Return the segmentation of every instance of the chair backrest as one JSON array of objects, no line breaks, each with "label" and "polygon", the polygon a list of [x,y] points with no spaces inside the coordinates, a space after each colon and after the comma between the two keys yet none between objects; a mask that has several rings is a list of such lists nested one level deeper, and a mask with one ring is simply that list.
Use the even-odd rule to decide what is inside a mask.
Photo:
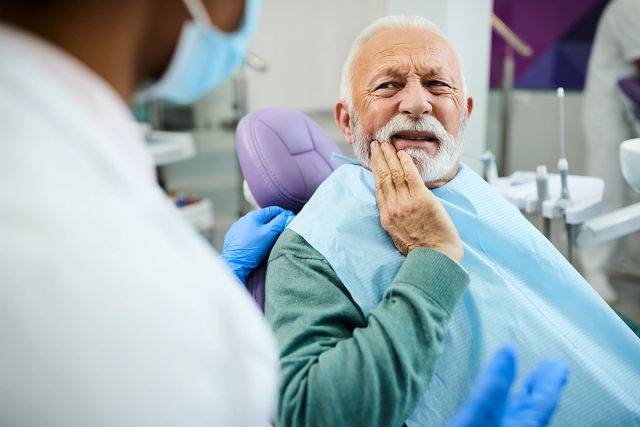
[{"label": "chair backrest", "polygon": [[[331,160],[331,153],[343,154],[335,142],[311,119],[299,111],[281,108],[258,110],[247,115],[239,122],[236,134],[238,155],[243,174],[251,192],[260,207],[277,206],[298,213],[323,181],[343,163]],[[266,260],[247,278],[246,287],[264,312],[264,287],[267,261]]]}]

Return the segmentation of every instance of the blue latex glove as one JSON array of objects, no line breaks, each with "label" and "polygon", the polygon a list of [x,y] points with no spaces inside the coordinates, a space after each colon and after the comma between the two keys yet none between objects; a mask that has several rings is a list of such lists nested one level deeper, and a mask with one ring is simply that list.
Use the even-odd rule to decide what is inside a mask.
[{"label": "blue latex glove", "polygon": [[559,401],[564,387],[568,380],[568,367],[564,362],[546,359],[542,361],[536,369],[532,371],[524,382],[519,393],[512,395],[508,395],[516,373],[516,356],[514,350],[508,346],[504,346],[494,355],[478,382],[474,391],[463,407],[447,426],[454,427],[543,427],[548,425]]},{"label": "blue latex glove", "polygon": [[245,284],[247,277],[267,256],[281,233],[296,215],[291,212],[278,207],[269,207],[264,209],[250,212],[233,224],[225,237],[223,249],[219,257],[236,276],[241,283]]}]

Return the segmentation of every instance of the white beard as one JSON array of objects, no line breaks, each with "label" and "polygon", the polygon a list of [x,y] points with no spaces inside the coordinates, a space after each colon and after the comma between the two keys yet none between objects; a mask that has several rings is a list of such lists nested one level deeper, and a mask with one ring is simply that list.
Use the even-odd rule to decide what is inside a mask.
[{"label": "white beard", "polygon": [[355,110],[351,110],[351,126],[354,150],[357,157],[363,166],[370,168],[370,145],[372,141],[385,142],[391,143],[391,136],[404,131],[418,131],[431,133],[438,144],[438,152],[432,157],[423,149],[409,147],[404,150],[412,159],[425,183],[439,181],[452,171],[459,160],[462,152],[467,113],[466,108],[461,116],[459,135],[457,139],[447,132],[442,124],[434,116],[426,116],[419,119],[413,119],[401,114],[394,116],[387,124],[372,135],[363,136],[359,119]]}]

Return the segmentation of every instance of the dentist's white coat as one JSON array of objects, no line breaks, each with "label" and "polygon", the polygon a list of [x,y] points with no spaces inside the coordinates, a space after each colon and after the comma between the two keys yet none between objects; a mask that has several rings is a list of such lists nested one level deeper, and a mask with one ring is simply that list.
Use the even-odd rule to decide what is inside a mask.
[{"label": "dentist's white coat", "polygon": [[217,264],[214,252],[173,208],[155,183],[153,163],[126,106],[100,77],[57,48],[5,25],[0,25],[0,426],[263,426],[275,402],[278,362],[275,341],[247,291]]}]

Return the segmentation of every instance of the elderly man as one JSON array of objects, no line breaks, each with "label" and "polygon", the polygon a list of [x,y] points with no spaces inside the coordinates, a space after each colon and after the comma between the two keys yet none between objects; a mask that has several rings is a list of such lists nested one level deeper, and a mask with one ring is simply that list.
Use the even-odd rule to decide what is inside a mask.
[{"label": "elderly man", "polygon": [[[277,425],[355,426],[442,425],[458,410],[471,390],[483,361],[505,340],[517,347],[526,370],[546,355],[568,361],[572,378],[556,418],[560,425],[630,425],[640,419],[640,341],[537,230],[472,171],[459,162],[466,123],[474,104],[466,89],[460,57],[435,25],[421,17],[391,16],[375,22],[356,39],[343,70],[342,99],[336,104],[336,120],[348,142],[353,144],[362,166],[346,165],[332,173],[277,242],[269,261],[266,291],[266,315],[280,344],[282,371]],[[394,238],[398,212],[422,213],[412,205],[412,196],[429,190],[439,199],[451,217],[463,243],[464,253],[415,248],[427,236],[437,241],[439,233],[416,221],[403,239]],[[416,165],[422,180],[401,174]],[[394,190],[408,198],[389,196]]]}]

